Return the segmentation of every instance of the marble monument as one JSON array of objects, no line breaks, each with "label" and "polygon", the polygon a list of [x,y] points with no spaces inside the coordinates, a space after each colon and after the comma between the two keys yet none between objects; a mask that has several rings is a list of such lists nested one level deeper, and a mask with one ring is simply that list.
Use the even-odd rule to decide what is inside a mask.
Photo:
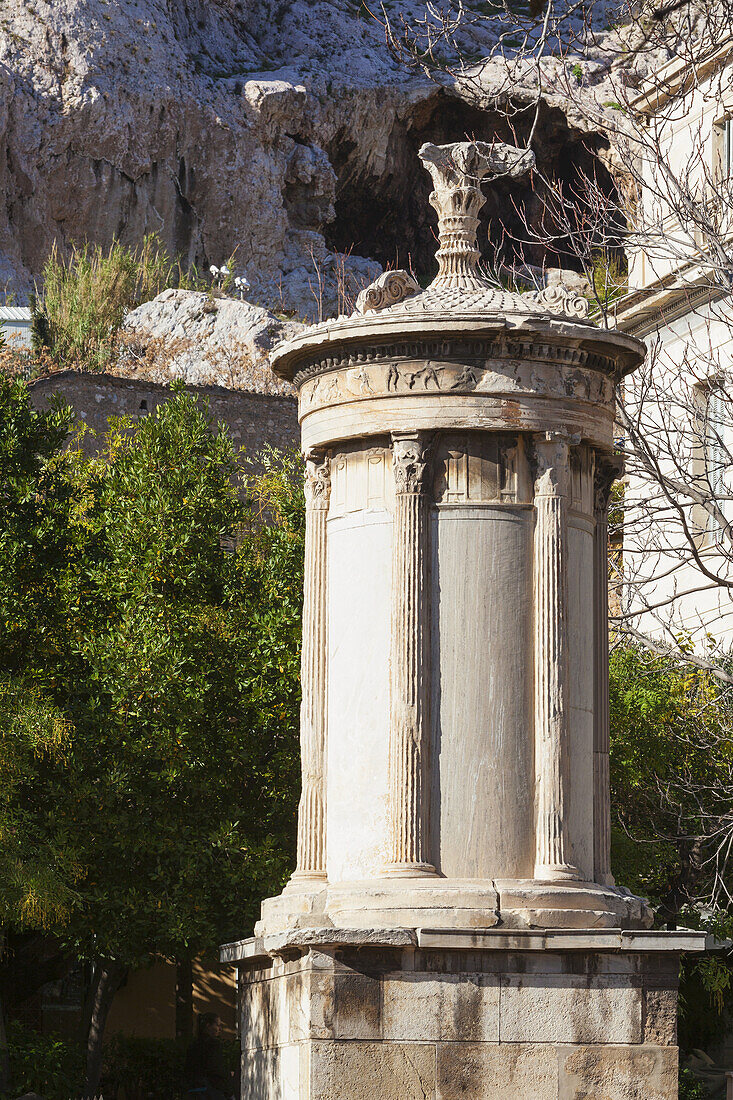
[{"label": "marble monument", "polygon": [[607,513],[610,487],[620,468],[613,449],[614,384],[643,360],[641,342],[590,322],[587,302],[559,287],[521,294],[493,284],[480,269],[477,241],[482,181],[531,169],[532,153],[498,143],[467,142],[421,148],[438,217],[438,275],[425,291],[404,271],[387,271],[360,295],[354,314],[316,325],[274,350],[274,371],[296,385],[306,471],[306,541],[301,710],[302,791],[299,808],[297,868],[280,896],[266,900],[253,938],[223,947],[221,957],[239,966],[243,1095],[252,1100],[486,1100],[490,1098],[668,1100],[677,1095],[676,988],[679,953],[704,946],[696,932],[653,932],[646,902],[614,883],[610,863],[607,601]]}]

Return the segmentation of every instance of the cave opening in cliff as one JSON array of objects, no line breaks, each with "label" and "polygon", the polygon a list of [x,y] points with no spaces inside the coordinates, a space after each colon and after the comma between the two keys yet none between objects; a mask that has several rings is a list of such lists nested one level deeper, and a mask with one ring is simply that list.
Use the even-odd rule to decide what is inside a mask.
[{"label": "cave opening in cliff", "polygon": [[[531,123],[530,112],[508,118],[504,112],[480,110],[441,90],[417,105],[409,116],[394,125],[380,170],[373,169],[374,159],[343,129],[326,148],[338,179],[334,221],[324,229],[328,245],[336,252],[350,252],[377,260],[382,266],[411,268],[424,286],[436,272],[437,218],[428,201],[432,181],[416,155],[424,141],[440,144],[469,139],[521,144]],[[536,174],[515,180],[501,179],[484,188],[487,199],[480,216],[479,238],[484,262],[493,269],[498,263],[514,266],[526,264],[580,270],[581,264],[569,237],[552,224],[542,200],[541,181]],[[597,155],[601,139],[597,134],[584,134],[571,130],[561,110],[542,105],[532,144],[542,176],[562,182],[567,194],[579,194],[584,176],[593,180],[614,205],[615,191],[612,177]],[[533,239],[526,225],[538,227],[544,216],[543,240]],[[580,207],[574,216],[583,218]]]}]

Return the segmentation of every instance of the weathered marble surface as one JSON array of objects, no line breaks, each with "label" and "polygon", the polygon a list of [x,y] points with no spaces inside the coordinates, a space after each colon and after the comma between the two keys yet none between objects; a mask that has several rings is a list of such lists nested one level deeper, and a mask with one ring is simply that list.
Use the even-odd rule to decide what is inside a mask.
[{"label": "weathered marble surface", "polygon": [[[323,848],[324,876],[308,902],[301,891],[263,903],[260,932],[320,923],[344,926],[450,927],[512,926],[627,927],[650,922],[641,902],[613,889],[608,873],[606,697],[598,686],[605,608],[600,578],[606,502],[597,474],[612,460],[615,382],[640,362],[641,344],[622,334],[597,329],[588,319],[588,302],[564,289],[523,294],[490,284],[480,269],[476,231],[483,176],[525,172],[533,156],[500,143],[464,142],[446,146],[424,145],[419,154],[434,180],[430,201],[439,214],[438,276],[422,291],[404,271],[382,276],[361,296],[355,313],[311,327],[274,351],[273,370],[297,388],[303,445],[310,462],[330,468],[331,498],[316,535],[328,582],[314,564],[315,525],[309,521],[304,662],[304,755],[299,850]],[[315,769],[311,713],[318,713],[325,743]],[[310,594],[317,578],[321,598],[315,618]]]}]

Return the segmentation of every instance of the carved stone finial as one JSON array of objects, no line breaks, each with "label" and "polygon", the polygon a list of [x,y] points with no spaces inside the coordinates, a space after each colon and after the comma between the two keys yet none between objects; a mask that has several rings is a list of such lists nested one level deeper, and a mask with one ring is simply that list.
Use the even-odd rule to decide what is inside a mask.
[{"label": "carved stone finial", "polygon": [[496,178],[502,176],[519,177],[535,165],[533,152],[502,143],[460,142],[440,146],[427,143],[420,148],[419,156],[432,176],[434,188],[429,200],[438,213],[440,246],[436,255],[440,269],[431,287],[453,287],[469,290],[487,288],[487,281],[479,274],[478,265],[480,255],[477,244],[478,213],[485,200],[481,190],[481,181],[487,177]]},{"label": "carved stone finial", "polygon": [[420,286],[407,271],[401,269],[384,272],[358,295],[356,302],[356,312],[363,314],[376,311],[398,303],[420,291]]}]

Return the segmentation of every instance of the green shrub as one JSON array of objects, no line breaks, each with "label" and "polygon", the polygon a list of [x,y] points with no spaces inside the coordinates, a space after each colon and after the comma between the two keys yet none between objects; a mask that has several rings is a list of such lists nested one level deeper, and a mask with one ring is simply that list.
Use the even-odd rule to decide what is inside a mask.
[{"label": "green shrub", "polygon": [[46,348],[59,363],[69,364],[77,362],[90,369],[101,370],[110,359],[114,340],[127,312],[134,300],[138,277],[138,265],[132,252],[114,242],[106,253],[99,247],[78,249],[74,246],[67,260],[62,257],[55,244],[42,272],[43,286],[41,297],[32,302],[32,334],[34,350],[39,353]]},{"label": "green shrub", "polygon": [[31,303],[33,348],[36,354],[48,353],[58,365],[77,365],[89,370],[102,371],[112,358],[118,333],[127,312],[173,285],[188,289],[200,289],[209,286],[194,266],[184,270],[180,260],[171,262],[157,234],[145,236],[139,249],[129,249],[115,241],[106,251],[99,246],[74,246],[66,259],[54,245],[42,271],[42,289]]},{"label": "green shrub", "polygon": [[124,1094],[125,1100],[167,1100],[181,1095],[183,1090],[183,1069],[185,1061],[185,1044],[172,1040],[138,1038],[116,1035],[105,1044],[100,1091],[106,1100],[115,1100]]},{"label": "green shrub", "polygon": [[[105,1045],[100,1093],[108,1100],[174,1100],[183,1095],[186,1044],[182,1041],[114,1035]],[[8,1028],[11,1074],[11,1090],[3,1099],[19,1096],[27,1092],[36,1092],[48,1100],[73,1100],[83,1094],[85,1054],[82,1044],[53,1035],[42,1035],[13,1021]],[[239,1060],[238,1045],[235,1041],[223,1042],[225,1067],[236,1074]]]},{"label": "green shrub", "polygon": [[703,1083],[695,1079],[691,1072],[686,1069],[682,1069],[679,1075],[679,1090],[678,1094],[679,1100],[711,1100],[711,1094]]},{"label": "green shrub", "polygon": [[[150,1039],[116,1035],[105,1045],[101,1089],[104,1100],[117,1100],[122,1097],[126,1100],[169,1100],[183,1095],[184,1083],[183,1073],[186,1053],[186,1043],[175,1040]],[[225,1065],[228,1071],[236,1072],[239,1059],[238,1043],[231,1041],[223,1044]]]},{"label": "green shrub", "polygon": [[35,1092],[43,1096],[45,1100],[68,1100],[81,1094],[84,1080],[84,1053],[80,1045],[69,1042],[55,1035],[43,1035],[12,1021],[8,1027],[8,1039],[12,1088],[8,1095],[19,1096],[27,1092]]}]

